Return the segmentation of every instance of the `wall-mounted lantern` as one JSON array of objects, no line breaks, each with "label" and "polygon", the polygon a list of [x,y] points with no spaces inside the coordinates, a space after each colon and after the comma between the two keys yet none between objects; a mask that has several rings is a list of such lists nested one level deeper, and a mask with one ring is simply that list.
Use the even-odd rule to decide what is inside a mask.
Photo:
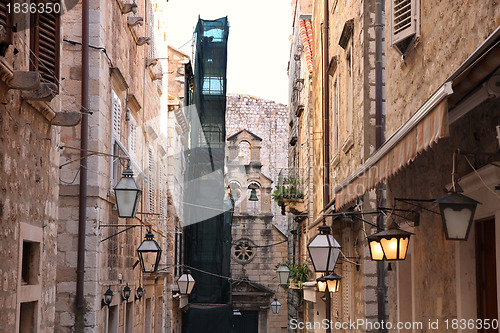
[{"label": "wall-mounted lantern", "polygon": [[117,184],[114,189],[116,201],[117,208],[119,217],[124,218],[131,218],[135,217],[138,206],[142,192],[137,183],[133,177],[134,175],[133,171],[130,167],[130,161],[128,161],[127,168],[122,172],[122,177]]},{"label": "wall-mounted lantern", "polygon": [[330,227],[323,222],[323,225],[319,227],[320,234],[316,235],[312,240],[307,247],[311,259],[316,272],[332,272],[338,259],[340,252],[341,247],[334,237],[330,233]]},{"label": "wall-mounted lantern", "polygon": [[339,291],[340,287],[340,281],[342,278],[342,277],[334,273],[331,274],[324,277],[327,283],[327,285],[329,292],[331,292],[335,293]]},{"label": "wall-mounted lantern", "polygon": [[131,289],[127,283],[125,287],[124,287],[122,291],[121,298],[122,302],[124,301],[128,301],[129,298],[131,293]]},{"label": "wall-mounted lantern", "polygon": [[189,270],[185,270],[183,274],[181,275],[177,281],[177,282],[179,289],[179,293],[185,295],[190,295],[195,284],[195,281],[191,274]]},{"label": "wall-mounted lantern", "polygon": [[410,237],[412,233],[402,230],[394,222],[387,230],[371,235],[367,237],[371,256],[371,260],[377,261],[386,260],[403,260],[406,258]]},{"label": "wall-mounted lantern", "polygon": [[108,306],[111,304],[113,296],[114,295],[110,287],[108,287],[108,288],[105,293],[104,292],[103,298],[101,301],[101,308],[105,307],[106,306],[110,307]]},{"label": "wall-mounted lantern", "polygon": [[142,270],[145,273],[153,273],[157,271],[161,256],[162,250],[158,244],[154,239],[154,235],[152,234],[151,229],[149,229],[143,241],[140,245],[137,250]]},{"label": "wall-mounted lantern", "polygon": [[270,306],[273,314],[279,314],[281,306],[281,304],[276,297],[273,302],[272,302]]},{"label": "wall-mounted lantern", "polygon": [[135,300],[139,300],[139,302],[144,295],[144,291],[145,292],[143,288],[141,287],[143,286],[139,286],[136,291]]},{"label": "wall-mounted lantern", "polygon": [[282,285],[287,285],[289,280],[290,272],[289,268],[284,264],[280,264],[280,265],[277,270],[277,275],[279,284]]},{"label": "wall-mounted lantern", "polygon": [[479,203],[478,201],[456,192],[452,192],[439,199],[434,201],[439,204],[444,229],[447,240],[467,240],[473,221],[476,208]]}]

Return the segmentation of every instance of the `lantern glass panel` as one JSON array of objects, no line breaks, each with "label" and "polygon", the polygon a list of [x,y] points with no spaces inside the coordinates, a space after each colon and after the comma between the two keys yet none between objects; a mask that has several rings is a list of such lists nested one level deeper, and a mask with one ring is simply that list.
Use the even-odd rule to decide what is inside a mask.
[{"label": "lantern glass panel", "polygon": [[373,240],[369,242],[370,246],[372,260],[383,260],[384,258],[384,253],[382,249],[382,247],[379,241]]},{"label": "lantern glass panel", "polygon": [[407,251],[409,242],[409,237],[405,237],[407,238],[400,238],[399,241],[399,257],[398,259],[404,260],[406,256]]},{"label": "lantern glass panel", "polygon": [[290,272],[287,266],[283,265],[281,265],[277,270],[278,280],[280,285],[284,285],[288,284],[288,280],[289,278]]},{"label": "lantern glass panel", "polygon": [[157,268],[157,259],[158,253],[154,252],[141,252],[139,255],[141,259],[141,263],[143,266],[143,272],[155,272]]},{"label": "lantern glass panel", "polygon": [[448,239],[466,239],[468,232],[469,228],[469,224],[471,220],[472,216],[472,210],[468,207],[464,207],[460,210],[455,210],[451,208],[447,208],[443,209],[442,213],[444,217],[445,225],[446,230]]},{"label": "lantern glass panel", "polygon": [[398,256],[398,238],[394,237],[393,237],[389,239],[383,237],[380,241],[382,248],[387,260],[394,260],[399,259]]},{"label": "lantern glass panel", "polygon": [[308,248],[311,259],[316,272],[322,272],[333,271],[338,258],[340,253],[340,245],[334,238],[331,234],[319,234],[309,243]]},{"label": "lantern glass panel", "polygon": [[332,280],[329,280],[327,281],[328,287],[329,292],[338,292],[340,287],[340,279],[336,279]]},{"label": "lantern glass panel", "polygon": [[186,295],[191,294],[193,288],[195,283],[195,281],[191,274],[188,274],[184,273],[177,281],[180,293]]},{"label": "lantern glass panel", "polygon": [[271,309],[274,314],[278,314],[280,312],[281,304],[277,299],[273,299],[275,300],[271,303]]},{"label": "lantern glass panel", "polygon": [[142,268],[143,272],[148,273],[156,272],[158,267],[162,251],[157,242],[153,239],[154,237],[149,231],[145,239],[141,244],[137,250]]},{"label": "lantern glass panel", "polygon": [[327,286],[327,282],[325,281],[317,281],[317,287],[319,292],[325,292]]},{"label": "lantern glass panel", "polygon": [[142,193],[133,177],[122,177],[118,183],[114,188],[117,205],[118,215],[121,217],[134,217],[136,213],[139,201]]}]

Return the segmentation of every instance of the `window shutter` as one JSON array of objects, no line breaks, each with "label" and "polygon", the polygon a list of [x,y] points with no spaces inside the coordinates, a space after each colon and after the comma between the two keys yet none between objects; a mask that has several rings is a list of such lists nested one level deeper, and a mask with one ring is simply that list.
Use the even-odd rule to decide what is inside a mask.
[{"label": "window shutter", "polygon": [[131,156],[131,157],[136,158],[137,156],[137,126],[135,118],[132,116],[130,116],[129,123],[129,130],[128,149]]},{"label": "window shutter", "polygon": [[158,178],[159,198],[158,202],[159,206],[159,213],[162,218],[166,216],[166,211],[165,198],[166,194],[165,187],[165,181],[164,168],[161,162],[159,162],[158,165],[159,174]]},{"label": "window shutter", "polygon": [[12,42],[12,28],[11,28],[13,24],[12,19],[12,12],[9,14],[7,6],[8,0],[0,0],[0,25],[4,27],[6,31],[5,39],[0,40],[0,56],[5,56],[8,47]]},{"label": "window shutter", "polygon": [[121,133],[121,120],[122,108],[121,101],[118,96],[113,90],[112,93],[112,133],[114,137],[116,140],[120,141]]},{"label": "window shutter", "polygon": [[391,45],[397,44],[418,33],[419,17],[417,0],[391,0],[391,17],[392,21],[391,28]]},{"label": "window shutter", "polygon": [[[54,12],[50,13],[46,12],[42,13],[38,12],[31,14],[30,44],[32,52],[31,57],[31,70],[36,70],[40,72],[43,81],[58,85],[59,73],[59,55],[60,15]],[[36,0],[36,5],[51,3],[53,9],[55,3],[60,4],[59,0]]]},{"label": "window shutter", "polygon": [[154,38],[154,12],[151,3],[148,7],[148,36],[149,37],[151,42],[148,46],[148,55],[149,59],[154,59],[156,54]]},{"label": "window shutter", "polygon": [[148,198],[149,212],[154,214],[155,210],[155,204],[154,185],[154,171],[153,156],[153,152],[152,148],[148,148]]}]

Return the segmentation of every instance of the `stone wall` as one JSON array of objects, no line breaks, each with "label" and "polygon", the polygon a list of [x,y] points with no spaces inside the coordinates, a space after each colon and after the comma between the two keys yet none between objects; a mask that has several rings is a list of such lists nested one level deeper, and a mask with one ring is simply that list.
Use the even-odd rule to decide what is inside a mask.
[{"label": "stone wall", "polygon": [[[375,5],[371,2],[357,1],[348,3],[337,1],[329,2],[329,64],[330,68],[328,76],[329,86],[329,133],[323,133],[322,120],[322,90],[323,84],[321,26],[324,21],[322,1],[315,1],[313,6],[314,52],[312,83],[312,106],[313,128],[312,133],[313,149],[314,209],[316,213],[323,209],[325,204],[322,191],[323,177],[323,158],[324,137],[329,134],[330,200],[334,199],[334,188],[363,164],[375,150]],[[368,250],[364,241],[365,233],[373,233],[360,222],[356,220],[351,224],[327,219],[327,223],[333,225],[334,235],[342,246],[344,254],[357,259],[361,264],[358,268],[351,262],[343,260],[337,264],[336,272],[343,277],[341,291],[332,300],[332,318],[341,321],[351,319],[366,318],[371,321],[376,321],[377,315],[376,288],[377,283],[376,264],[370,261]],[[375,208],[375,193],[370,192],[358,203],[361,209],[368,211]],[[315,227],[308,232],[310,240],[317,232]],[[352,19],[352,33],[348,33],[348,24]],[[354,207],[342,207],[343,211]]]},{"label": "stone wall", "polygon": [[17,332],[20,328],[29,331],[53,332],[55,315],[57,232],[57,209],[59,173],[59,128],[50,125],[56,111],[60,111],[60,99],[58,95],[49,102],[32,101],[21,97],[22,90],[9,89],[8,85],[13,78],[13,71],[29,71],[30,50],[29,45],[29,33],[25,30],[21,30],[14,34],[13,45],[8,47],[5,56],[0,57],[0,223],[2,227],[0,238],[0,254],[3,259],[0,263],[0,319],[3,332]]},{"label": "stone wall", "polygon": [[[416,112],[424,103],[492,32],[500,25],[500,8],[496,0],[486,0],[478,2],[469,2],[458,4],[451,0],[445,1],[420,1],[420,22],[421,34],[414,48],[410,49],[403,61],[400,54],[388,42],[385,46],[386,50],[387,84],[386,137],[388,137]],[[390,41],[390,29],[385,29],[385,40]],[[385,25],[389,28],[390,20],[390,15],[386,15]],[[385,6],[389,6],[388,0]]]},{"label": "stone wall", "polygon": [[[262,140],[262,146],[260,156],[262,166],[262,173],[271,179],[275,187],[280,169],[288,167],[288,154],[287,150],[288,142],[288,111],[286,105],[246,95],[227,95],[226,123],[226,132],[228,137],[236,133],[241,130],[246,129],[260,137]],[[272,212],[275,217],[273,222],[281,231],[286,232],[286,217],[281,215],[281,208],[276,203],[272,202]]]},{"label": "stone wall", "polygon": [[[88,156],[88,188],[84,295],[87,304],[82,316],[75,318],[74,297],[76,289],[76,264],[78,225],[78,210],[79,166],[78,162],[69,164],[61,170],[60,196],[59,200],[60,218],[57,281],[57,311],[56,320],[57,332],[70,332],[74,326],[97,332],[105,332],[109,309],[101,307],[102,295],[109,286],[115,294],[110,307],[116,306],[120,320],[119,325],[123,326],[124,306],[120,299],[120,292],[127,282],[132,290],[127,306],[134,314],[134,331],[144,329],[145,305],[146,299],[135,301],[136,289],[140,286],[146,289],[151,303],[151,320],[155,329],[161,329],[164,324],[164,284],[162,276],[155,282],[155,276],[141,275],[136,249],[143,240],[146,229],[138,227],[127,231],[105,241],[100,241],[124,229],[120,227],[107,227],[113,224],[152,224],[155,238],[162,248],[166,249],[166,140],[160,129],[160,97],[162,93],[162,83],[153,77],[159,70],[156,65],[145,69],[144,62],[145,53],[150,58],[152,45],[136,45],[137,37],[153,36],[147,30],[151,15],[144,6],[144,2],[139,4],[137,14],[122,14],[120,1],[105,1],[91,2],[90,44],[104,48],[106,53],[99,49],[90,49],[90,61],[89,100],[90,104],[89,127],[89,149],[106,154],[129,155],[139,185],[143,190],[142,199],[138,209],[138,219],[118,219],[112,187],[113,164],[117,164],[117,159],[106,155]],[[65,109],[80,110],[81,60],[81,46],[63,43],[62,74],[65,78],[64,83],[63,105]],[[81,42],[81,2],[74,9],[63,16],[64,39]],[[68,147],[80,147],[80,127],[62,130],[62,140],[67,147],[63,150],[61,158],[63,162],[77,159],[81,152]],[[112,90],[117,94],[122,106],[119,140],[125,149],[119,152],[113,150],[112,107],[113,103]],[[127,17],[142,16],[146,24],[133,27],[127,26]],[[136,152],[132,147],[132,123],[134,119],[136,124]],[[149,151],[151,148],[152,168],[148,169]],[[148,192],[152,193],[154,205],[149,205]],[[119,179],[121,175],[119,169],[114,178]],[[163,256],[161,263],[166,264]]]},{"label": "stone wall", "polygon": [[[468,241],[452,241],[446,240],[440,216],[421,209],[420,222],[418,226],[409,225],[415,234],[410,241],[411,262],[405,266],[396,266],[394,271],[388,273],[388,290],[391,318],[394,323],[399,306],[407,307],[409,304],[398,300],[398,292],[411,294],[414,300],[412,320],[426,322],[430,319],[434,321],[457,318],[462,319],[474,318],[477,313],[465,314],[460,311],[461,307],[470,306],[476,312],[475,299],[466,299],[469,288],[475,296],[476,287],[475,283],[469,284],[467,288],[459,289],[456,281],[464,277],[459,268],[460,256],[476,259],[473,225]],[[443,196],[451,181],[452,159],[453,151],[458,147],[466,151],[479,151],[490,152],[498,149],[498,142],[495,138],[495,128],[490,124],[499,124],[500,115],[497,111],[500,106],[500,100],[496,98],[483,103],[450,127],[450,137],[441,140],[431,149],[422,153],[410,165],[388,180],[388,200],[397,197],[423,199],[439,198]],[[472,174],[480,189],[491,195],[471,168],[463,156],[458,159],[456,179],[462,184],[459,180],[467,174]],[[477,155],[467,157],[477,170],[486,163],[488,157]],[[398,284],[397,273],[411,268],[411,282]],[[466,270],[466,275],[475,279],[476,271],[475,265],[461,268]],[[435,211],[439,211],[438,205],[430,203],[422,203],[425,208]],[[401,203],[400,208],[419,209],[414,206]],[[498,210],[498,197],[493,200]],[[432,166],[433,173],[429,173],[429,166]],[[409,226],[403,221],[402,226]],[[486,202],[479,206],[486,206]]]}]

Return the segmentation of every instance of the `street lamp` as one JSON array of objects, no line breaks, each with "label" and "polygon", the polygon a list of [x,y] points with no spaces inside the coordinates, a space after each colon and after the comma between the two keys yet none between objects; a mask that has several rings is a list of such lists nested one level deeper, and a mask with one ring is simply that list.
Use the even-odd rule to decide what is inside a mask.
[{"label": "street lamp", "polygon": [[122,301],[128,301],[129,298],[131,293],[131,289],[127,283],[125,287],[123,289],[121,296]]},{"label": "street lamp", "polygon": [[177,281],[177,282],[179,289],[179,293],[185,295],[190,295],[195,284],[195,281],[191,274],[189,270],[185,270],[183,274],[181,275]]},{"label": "street lamp", "polygon": [[281,304],[276,297],[273,302],[272,302],[270,306],[271,306],[271,311],[272,309],[273,314],[278,314],[280,312]]},{"label": "street lamp", "polygon": [[143,290],[142,286],[139,286],[136,291],[135,300],[139,300],[139,302],[144,295],[144,288]]},{"label": "street lamp", "polygon": [[339,291],[340,285],[340,281],[342,277],[334,273],[331,274],[324,277],[327,283],[327,285],[329,292],[331,292],[335,293]]},{"label": "street lamp", "polygon": [[133,179],[134,174],[130,166],[130,161],[128,161],[127,168],[122,172],[122,177],[116,185],[114,189],[116,201],[117,208],[119,217],[124,218],[131,218],[135,217],[137,209],[142,192],[134,178]]},{"label": "street lamp", "polygon": [[113,295],[114,295],[110,287],[108,287],[108,288],[104,294],[104,296],[102,300],[101,301],[101,308],[105,307],[106,306],[110,307],[109,306],[111,303]]},{"label": "street lamp", "polygon": [[137,249],[142,270],[145,273],[153,273],[157,271],[159,263],[161,256],[162,250],[158,244],[154,239],[154,235],[152,234],[151,229],[149,229],[143,241]]},{"label": "street lamp", "polygon": [[474,214],[478,203],[480,202],[454,191],[449,193],[443,197],[434,201],[439,204],[444,229],[447,240],[467,240],[470,229],[473,222]]},{"label": "street lamp", "polygon": [[406,257],[409,241],[412,234],[399,228],[395,222],[387,230],[371,235],[367,237],[371,256],[371,260],[375,261],[388,260],[404,260]]},{"label": "street lamp", "polygon": [[327,287],[327,282],[324,276],[321,277],[316,279],[317,284],[317,288],[319,292],[325,292]]},{"label": "street lamp", "polygon": [[284,264],[280,264],[279,268],[277,269],[277,273],[278,281],[280,285],[284,285],[288,284],[288,280],[290,275],[290,271],[288,267]]},{"label": "street lamp", "polygon": [[315,236],[308,246],[308,252],[313,264],[314,268],[316,272],[332,272],[334,268],[340,253],[341,248],[339,244],[330,233],[330,227],[323,222],[324,224],[318,228],[320,234]]}]

